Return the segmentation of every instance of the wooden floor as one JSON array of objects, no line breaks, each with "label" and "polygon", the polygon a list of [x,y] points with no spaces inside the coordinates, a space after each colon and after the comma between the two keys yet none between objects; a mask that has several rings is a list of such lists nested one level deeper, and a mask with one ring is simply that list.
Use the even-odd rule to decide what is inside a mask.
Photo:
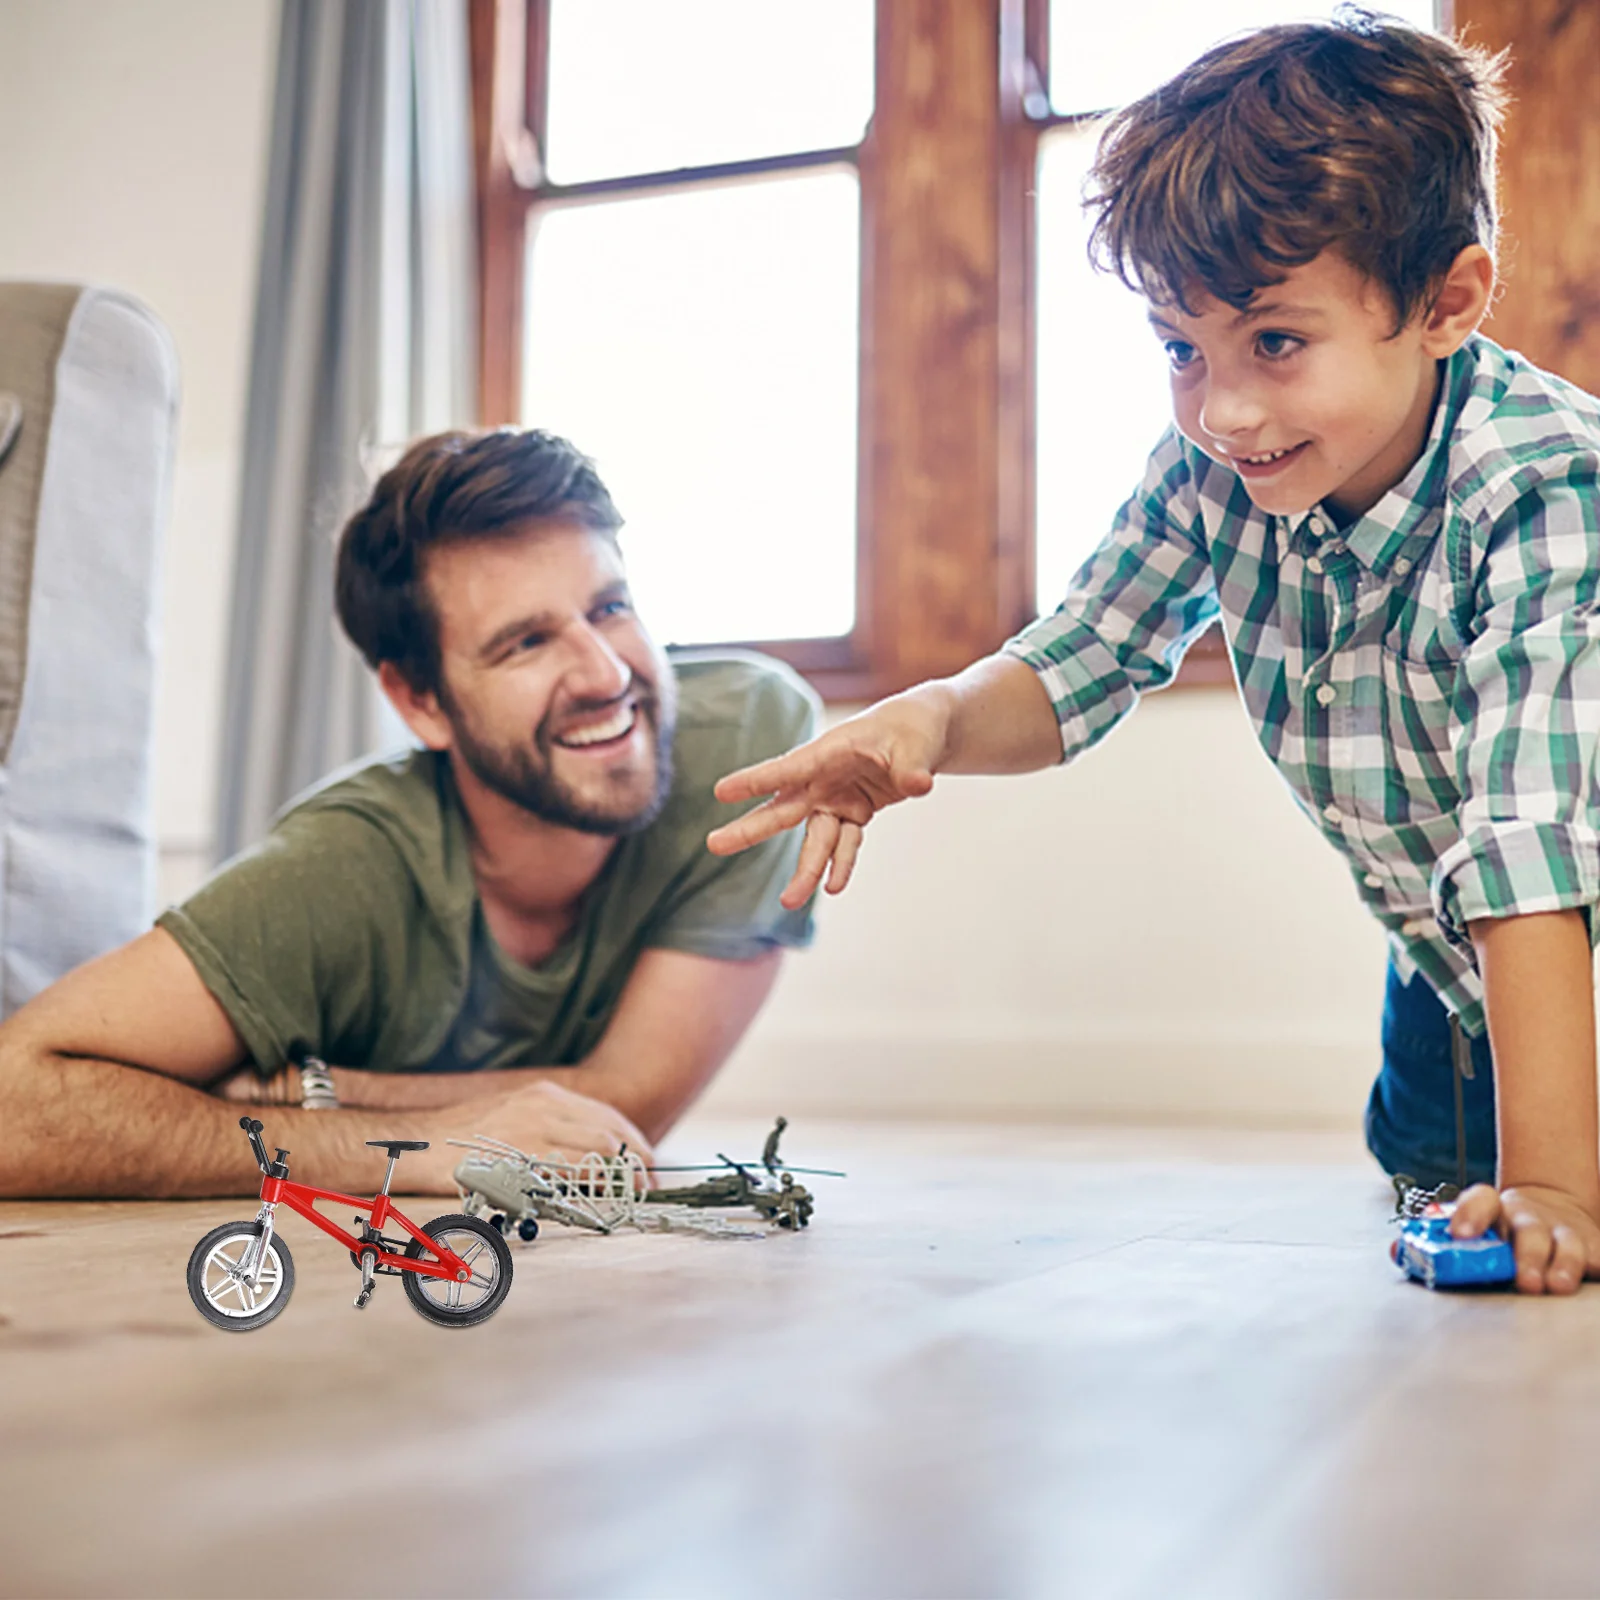
[{"label": "wooden floor", "polygon": [[[357,1314],[349,1259],[295,1216],[283,1224],[299,1270],[293,1303],[274,1325],[243,1337],[212,1331],[188,1305],[182,1270],[194,1239],[252,1204],[0,1205],[0,1592],[8,1596],[500,1595],[697,1597],[1008,1596],[1590,1596],[1600,1587],[1600,1288],[1563,1301],[1449,1297],[1400,1283],[1386,1259],[1388,1192],[1351,1140],[1338,1136],[798,1124],[787,1136],[795,1163],[848,1167],[847,1182],[817,1181],[819,1212],[809,1233],[756,1240],[547,1234],[517,1252],[511,1299],[482,1329],[446,1333],[419,1320],[392,1280]],[[690,1123],[670,1148],[678,1157],[759,1145],[762,1127]]]}]

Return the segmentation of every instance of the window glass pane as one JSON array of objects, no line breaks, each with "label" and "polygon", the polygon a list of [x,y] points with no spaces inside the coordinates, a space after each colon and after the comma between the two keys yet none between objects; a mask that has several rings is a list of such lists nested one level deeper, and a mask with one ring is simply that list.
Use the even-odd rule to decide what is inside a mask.
[{"label": "window glass pane", "polygon": [[566,435],[594,458],[628,522],[623,542],[641,614],[661,642],[837,636],[854,627],[860,192],[853,170],[554,209],[542,216],[531,243],[523,419]]},{"label": "window glass pane", "polygon": [[874,103],[874,0],[551,0],[547,161],[550,180],[560,184],[857,144]]},{"label": "window glass pane", "polygon": [[[1098,8],[1088,17],[1083,0],[1051,0],[1050,88],[1053,108],[1063,114],[1103,111],[1128,103],[1166,80],[1211,45],[1237,32],[1278,22],[1328,18],[1335,5],[1278,0],[1127,0],[1112,9]],[[1421,27],[1434,27],[1434,0],[1386,0],[1378,9]]]},{"label": "window glass pane", "polygon": [[1088,227],[1079,201],[1098,130],[1064,128],[1042,139],[1037,190],[1037,601],[1041,612],[1055,607],[1074,571],[1109,532],[1116,511],[1140,481],[1146,459],[1170,417],[1166,357],[1146,321],[1146,304],[1116,278],[1091,270],[1086,257]]}]

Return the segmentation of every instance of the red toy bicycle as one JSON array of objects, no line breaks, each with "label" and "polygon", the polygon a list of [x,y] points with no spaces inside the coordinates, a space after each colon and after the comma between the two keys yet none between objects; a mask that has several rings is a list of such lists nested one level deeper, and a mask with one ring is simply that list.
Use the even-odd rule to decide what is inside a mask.
[{"label": "red toy bicycle", "polygon": [[[187,1283],[191,1298],[204,1319],[227,1331],[249,1331],[265,1325],[284,1311],[295,1284],[292,1256],[272,1227],[276,1206],[282,1203],[346,1246],[363,1279],[354,1306],[365,1308],[378,1274],[401,1276],[408,1300],[424,1319],[457,1329],[482,1323],[498,1309],[508,1293],[512,1277],[512,1255],[500,1232],[478,1218],[460,1214],[439,1216],[418,1229],[389,1200],[389,1186],[400,1154],[429,1148],[427,1141],[375,1140],[366,1143],[389,1153],[389,1163],[381,1191],[371,1201],[290,1181],[285,1148],[269,1163],[261,1137],[262,1123],[247,1116],[240,1119],[263,1175],[261,1208],[254,1222],[230,1222],[213,1229],[197,1243],[187,1265]],[[350,1205],[370,1213],[354,1217],[360,1233],[350,1234],[314,1209],[319,1199]],[[410,1235],[409,1241],[385,1237],[381,1231],[391,1221]]]}]

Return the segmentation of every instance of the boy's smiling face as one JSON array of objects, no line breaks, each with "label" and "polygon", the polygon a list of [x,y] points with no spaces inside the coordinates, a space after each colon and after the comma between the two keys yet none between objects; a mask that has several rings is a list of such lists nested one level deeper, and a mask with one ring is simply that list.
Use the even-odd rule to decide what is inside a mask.
[{"label": "boy's smiling face", "polygon": [[1331,248],[1257,295],[1244,311],[1201,297],[1192,316],[1175,305],[1153,305],[1149,318],[1169,356],[1175,419],[1180,430],[1207,455],[1238,473],[1255,505],[1272,514],[1299,515],[1320,502],[1347,518],[1366,512],[1407,473],[1426,442],[1438,381],[1437,362],[1458,348],[1482,317],[1494,273],[1487,252],[1472,245],[1457,257],[1436,301],[1396,332],[1394,306],[1386,293]]}]

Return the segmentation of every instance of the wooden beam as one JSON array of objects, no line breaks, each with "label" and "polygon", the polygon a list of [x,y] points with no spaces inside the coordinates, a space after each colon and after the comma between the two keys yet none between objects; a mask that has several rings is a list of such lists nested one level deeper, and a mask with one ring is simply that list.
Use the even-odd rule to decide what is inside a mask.
[{"label": "wooden beam", "polygon": [[998,303],[999,229],[996,176],[1002,163],[998,64],[1000,0],[890,0],[879,7],[877,104],[862,156],[866,259],[864,321],[870,340],[863,395],[865,537],[874,541],[870,592],[864,595],[873,661],[888,687],[955,670],[997,644],[1016,620],[1002,603],[996,530],[1000,493],[996,419],[1000,379]]},{"label": "wooden beam", "polygon": [[1600,154],[1600,0],[1454,0],[1452,20],[1457,33],[1485,48],[1512,52],[1507,83],[1513,97],[1501,146],[1502,294],[1485,329],[1492,338],[1594,393],[1600,388]]},{"label": "wooden beam", "polygon": [[525,263],[526,203],[515,174],[516,164],[526,160],[531,140],[525,118],[526,0],[470,0],[469,19],[473,109],[473,131],[480,260],[479,331],[480,421],[490,427],[519,421]]}]

